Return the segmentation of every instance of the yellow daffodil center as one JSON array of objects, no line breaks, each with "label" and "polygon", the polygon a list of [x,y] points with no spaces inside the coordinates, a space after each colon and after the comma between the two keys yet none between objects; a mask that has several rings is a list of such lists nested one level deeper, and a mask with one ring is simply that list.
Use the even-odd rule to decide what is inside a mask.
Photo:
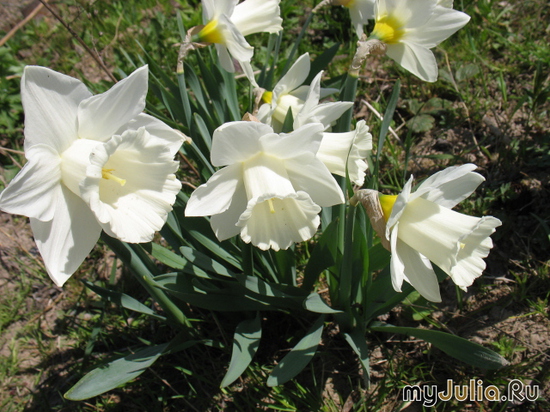
[{"label": "yellow daffodil center", "polygon": [[262,100],[264,103],[271,104],[273,95],[273,92],[269,91],[265,91],[262,95]]},{"label": "yellow daffodil center", "polygon": [[403,28],[403,24],[395,17],[386,15],[378,19],[377,20],[374,28],[372,34],[372,36],[387,44],[393,44],[398,43],[401,39],[405,31]]},{"label": "yellow daffodil center", "polygon": [[111,180],[116,182],[123,186],[126,184],[126,180],[118,177],[113,174],[114,169],[110,169],[102,168],[102,178],[107,180]]},{"label": "yellow daffodil center", "polygon": [[218,27],[218,20],[214,19],[207,23],[201,31],[197,34],[201,42],[213,43],[220,44],[224,44],[225,40],[223,35]]},{"label": "yellow daffodil center", "polygon": [[397,198],[397,195],[386,195],[381,194],[379,197],[380,204],[383,212],[384,218],[386,222],[388,221],[393,207]]}]

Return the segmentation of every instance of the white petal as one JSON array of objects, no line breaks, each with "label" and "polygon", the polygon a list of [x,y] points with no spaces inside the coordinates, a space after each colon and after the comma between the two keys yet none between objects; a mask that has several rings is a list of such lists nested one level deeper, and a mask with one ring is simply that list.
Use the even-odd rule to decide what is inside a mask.
[{"label": "white petal", "polygon": [[312,202],[309,196],[303,191],[283,197],[267,195],[249,200],[246,211],[241,215],[238,225],[242,227],[241,236],[246,243],[251,243],[263,250],[272,249],[277,250],[286,249],[295,243],[310,239],[315,233],[320,222],[318,214],[321,208]]},{"label": "white petal", "polygon": [[287,94],[301,86],[309,74],[310,70],[310,58],[308,53],[303,53],[290,68],[286,74],[280,79],[273,90],[273,100],[276,102],[280,96]]},{"label": "white petal", "polygon": [[361,38],[363,31],[363,25],[368,24],[369,20],[374,18],[374,6],[375,0],[354,0],[349,7],[349,11],[351,19],[352,25],[355,29],[359,38]]},{"label": "white petal", "polygon": [[227,71],[231,73],[235,73],[235,65],[233,59],[229,53],[229,52],[226,46],[219,44],[215,44],[215,46],[221,66]]},{"label": "white petal", "polygon": [[[103,145],[98,145],[90,155],[90,165],[87,169],[87,177],[80,185],[81,196],[90,207],[106,233],[125,242],[136,243],[151,241],[155,232],[162,229],[182,184],[177,180],[174,174],[178,167],[167,147],[163,145],[157,145],[157,140],[151,139],[145,128],[136,131],[127,131],[121,136],[115,136]],[[125,180],[125,184],[102,177],[105,170],[110,171],[117,177]]]},{"label": "white petal", "polygon": [[316,204],[324,207],[344,203],[345,199],[342,190],[334,178],[326,167],[319,159],[315,158],[309,163],[305,164],[298,159],[291,159],[286,161],[286,169],[290,180],[296,191],[301,190],[307,193]]},{"label": "white petal", "polygon": [[253,156],[260,151],[260,145],[259,141],[260,137],[266,134],[273,133],[271,127],[262,123],[242,121],[237,121],[223,124],[214,131],[213,136],[211,155],[212,165],[218,167],[244,161]]},{"label": "white petal", "polygon": [[282,133],[275,137],[271,134],[266,134],[260,138],[261,149],[270,155],[282,159],[286,159],[300,157],[304,157],[302,161],[307,163],[307,159],[312,159],[318,151],[323,135],[323,129],[321,124],[308,124],[287,134]]},{"label": "white petal", "polygon": [[237,235],[241,232],[241,228],[237,224],[241,215],[247,209],[247,198],[244,184],[241,180],[236,188],[228,208],[222,213],[211,216],[211,221],[210,219],[211,226],[219,241],[222,241]]},{"label": "white petal", "polygon": [[148,88],[148,66],[143,66],[135,71],[129,76],[117,83],[110,89],[107,92],[94,96],[82,101],[78,109],[78,129],[79,137],[94,140],[105,141],[115,134],[120,128],[129,122],[144,110],[145,106],[145,100]]},{"label": "white petal", "polygon": [[401,192],[398,196],[395,202],[390,215],[387,222],[387,236],[389,240],[389,229],[393,227],[397,223],[403,212],[408,202],[411,195],[411,191],[413,179],[412,174],[409,179],[405,184]]},{"label": "white petal", "polygon": [[177,153],[185,139],[185,135],[179,131],[170,127],[165,123],[154,117],[144,113],[140,113],[139,115],[131,120],[120,129],[115,132],[115,134],[120,135],[127,130],[138,130],[140,127],[144,127],[151,136],[151,138],[158,138],[159,140],[158,145],[163,144],[167,146],[173,156]]},{"label": "white petal", "polygon": [[25,115],[25,146],[26,150],[34,145],[42,143],[50,146],[60,153],[66,149],[77,136],[77,109],[81,101],[92,95],[81,81],[43,67],[35,66],[26,66],[21,82],[21,94]]},{"label": "white petal", "polygon": [[453,34],[469,22],[470,16],[462,12],[444,7],[435,7],[429,20],[422,26],[407,32],[407,41],[429,48],[433,48]]},{"label": "white petal", "polygon": [[485,179],[480,174],[473,172],[477,167],[472,164],[465,164],[465,165],[449,167],[431,176],[423,182],[411,196],[411,200],[421,196],[425,199],[436,203],[447,208],[452,208],[463,200],[470,196],[473,192]]},{"label": "white petal", "polygon": [[456,256],[456,260],[450,271],[450,276],[455,283],[464,290],[473,283],[474,280],[481,275],[486,266],[483,259],[487,257],[493,245],[491,238],[489,237],[501,223],[499,219],[489,216],[481,218],[474,229],[459,239],[459,244],[464,246],[459,248]]},{"label": "white petal", "polygon": [[[242,165],[239,163],[228,166],[218,171],[209,178],[208,182],[198,187],[191,195],[186,207],[185,212],[185,216],[209,216],[222,213],[228,209],[232,203],[233,198],[236,192],[238,185],[242,183],[243,178],[242,173]],[[236,223],[237,219],[233,222]]]},{"label": "white petal", "polygon": [[[465,215],[440,206],[421,197],[409,202],[399,220],[399,239],[425,256],[449,275],[456,273],[457,279],[462,279],[460,286],[469,286],[475,277],[480,276],[485,265],[482,259],[486,257],[492,244],[488,238],[500,224],[499,220],[491,217],[479,218]],[[466,271],[470,275],[465,275]]]},{"label": "white petal", "polygon": [[423,80],[429,82],[434,82],[437,80],[438,72],[438,68],[437,63],[433,54],[430,50],[422,46],[413,43],[405,42],[407,43],[388,44],[386,54],[394,60],[404,68]]},{"label": "white petal", "polygon": [[247,0],[238,4],[235,8],[233,14],[230,15],[230,19],[244,36],[255,33],[263,32],[276,33],[282,30],[282,18],[280,17],[279,0]]},{"label": "white petal", "polygon": [[53,218],[57,204],[57,198],[62,195],[60,158],[57,152],[50,146],[43,144],[36,144],[26,151],[28,162],[0,195],[0,209],[5,212],[27,216],[43,221],[48,221]]},{"label": "white petal", "polygon": [[82,200],[67,189],[62,186],[63,196],[57,196],[57,205],[55,214],[52,220],[47,222],[42,222],[32,218],[30,221],[37,246],[42,256],[49,275],[56,285],[62,286],[69,277],[75,272],[92,249],[99,238],[101,228],[89,208]]},{"label": "white petal", "polygon": [[331,124],[340,118],[344,112],[353,107],[353,102],[329,102],[327,103],[322,103],[316,106],[310,111],[306,113],[305,111],[303,117],[300,112],[300,118],[293,124],[295,128],[299,127],[305,124],[314,123],[322,123],[326,131],[331,125]]},{"label": "white petal", "polygon": [[426,299],[435,302],[441,302],[441,299],[438,280],[436,275],[429,261],[419,253],[405,243],[397,239],[396,250],[391,252],[398,255],[400,260],[403,264],[403,278],[408,282]]},{"label": "white petal", "polygon": [[243,35],[231,21],[224,15],[220,15],[218,19],[218,29],[220,30],[225,41],[224,47],[225,46],[233,58],[241,62],[250,61],[253,55],[254,48],[246,41]]}]

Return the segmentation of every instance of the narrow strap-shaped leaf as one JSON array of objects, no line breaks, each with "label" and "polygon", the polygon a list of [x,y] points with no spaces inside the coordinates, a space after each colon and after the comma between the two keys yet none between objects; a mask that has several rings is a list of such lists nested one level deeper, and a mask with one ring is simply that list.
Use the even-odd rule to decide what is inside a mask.
[{"label": "narrow strap-shaped leaf", "polygon": [[309,85],[313,79],[320,71],[325,69],[332,61],[334,57],[338,51],[341,44],[340,43],[336,43],[325,51],[311,62],[310,72],[307,78],[303,84],[305,85]]},{"label": "narrow strap-shaped leaf", "polygon": [[318,293],[313,293],[308,296],[304,302],[304,307],[308,310],[312,312],[317,313],[328,314],[341,313],[341,311],[334,309],[327,304],[321,297]]},{"label": "narrow strap-shaped leaf", "polygon": [[130,310],[148,315],[161,320],[165,320],[166,318],[157,314],[152,309],[130,296],[126,294],[97,286],[86,280],[81,281],[90,289],[109,302],[111,302]]},{"label": "narrow strap-shaped leaf", "polygon": [[336,261],[337,247],[336,242],[333,241],[338,231],[338,221],[335,220],[326,227],[313,250],[309,260],[304,271],[304,276],[302,284],[302,288],[307,291],[310,291],[321,273],[328,268],[334,265]]},{"label": "narrow strap-shaped leaf", "polygon": [[136,352],[114,360],[93,370],[87,374],[74,385],[64,396],[67,399],[76,401],[90,398],[96,396],[113,389],[135,378],[141,374],[159,358],[168,346],[168,343],[164,344],[147,347]]},{"label": "narrow strap-shaped leaf", "polygon": [[304,369],[311,360],[316,352],[318,346],[320,342],[324,325],[324,315],[321,315],[316,321],[306,334],[298,343],[280,362],[273,370],[267,381],[267,385],[271,387],[283,384],[293,378]]},{"label": "narrow strap-shaped leaf", "polygon": [[355,330],[349,333],[344,333],[345,339],[357,355],[361,364],[363,368],[364,378],[367,388],[370,384],[370,366],[369,353],[367,343],[364,332],[359,329],[355,329]]},{"label": "narrow strap-shaped leaf", "polygon": [[400,327],[384,324],[369,326],[369,330],[390,333],[396,333],[409,335],[429,342],[444,352],[453,357],[470,365],[481,368],[492,370],[501,368],[507,365],[509,362],[501,356],[489,349],[465,339],[445,332],[407,327]]},{"label": "narrow strap-shaped leaf", "polygon": [[242,321],[237,327],[235,331],[231,360],[228,370],[221,383],[220,387],[226,387],[235,381],[244,371],[249,365],[259,346],[262,333],[261,322],[260,317],[258,313],[255,318]]}]

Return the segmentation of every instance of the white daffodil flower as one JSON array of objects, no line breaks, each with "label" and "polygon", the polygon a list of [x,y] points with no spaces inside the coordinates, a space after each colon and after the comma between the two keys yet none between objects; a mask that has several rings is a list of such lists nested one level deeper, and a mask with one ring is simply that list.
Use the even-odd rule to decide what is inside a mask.
[{"label": "white daffodil flower", "polygon": [[274,87],[273,92],[265,92],[263,98],[265,102],[258,110],[257,117],[261,122],[272,126],[275,132],[281,132],[289,109],[291,111],[294,119],[293,128],[295,130],[308,123],[321,123],[326,129],[346,111],[353,106],[353,102],[338,102],[318,103],[321,99],[337,91],[337,89],[331,89],[321,88],[320,83],[322,71],[315,77],[309,86],[302,85],[310,73],[310,66],[309,53],[304,53]]},{"label": "white daffodil flower", "polygon": [[326,167],[316,156],[322,137],[322,126],[318,124],[307,125],[289,134],[276,134],[270,126],[257,122],[241,122],[225,123],[213,133],[211,161],[214,166],[225,166],[192,193],[185,211],[186,216],[211,216],[211,226],[220,241],[239,234],[245,242],[249,242],[263,250],[271,248],[275,250],[286,249],[294,243],[310,239],[315,233],[319,224],[320,206],[330,206],[344,202],[344,196],[339,186]]},{"label": "white daffodil flower", "polygon": [[392,254],[390,266],[393,286],[396,291],[401,291],[401,285],[404,280],[411,284],[426,299],[437,302],[441,301],[438,280],[429,261],[434,263],[450,276],[454,283],[464,290],[482,273],[486,265],[484,261],[493,245],[490,236],[501,223],[498,219],[490,216],[479,218],[466,215],[450,210],[457,204],[468,197],[484,179],[481,175],[472,171],[477,167],[471,163],[460,166],[450,167],[433,175],[422,183],[415,192],[411,193],[412,176],[405,185],[402,192],[398,196],[380,195],[380,201],[386,222],[386,238],[390,241]]},{"label": "white daffodil flower", "polygon": [[243,71],[254,86],[258,87],[254,77],[251,61],[254,49],[245,39],[247,35],[261,32],[276,33],[282,30],[282,19],[280,15],[279,0],[246,0],[238,4],[238,0],[202,0],[204,28],[198,34],[200,41],[215,44],[220,62],[223,68],[232,74],[235,70],[233,58],[238,61]]},{"label": "white daffodil flower", "polygon": [[386,54],[406,69],[421,79],[430,82],[436,81],[438,74],[438,66],[432,51],[430,50],[446,39],[468,23],[470,17],[466,14],[451,8],[453,2],[446,0],[377,0],[375,10],[375,26],[370,36],[386,44]]},{"label": "white daffodil flower", "polygon": [[365,160],[372,148],[372,136],[369,132],[369,128],[366,124],[364,120],[358,122],[354,131],[341,133],[324,133],[317,156],[327,167],[331,173],[345,177],[346,175],[346,168],[350,179],[355,185],[360,186],[364,184],[365,175],[368,165]]},{"label": "white daffodil flower", "polygon": [[35,239],[49,275],[58,286],[62,286],[77,269],[96,243],[102,229],[109,235],[128,242],[148,242],[163,225],[181,187],[174,174],[178,167],[174,157],[182,142],[182,135],[155,118],[143,113],[148,85],[148,67],[142,67],[104,93],[93,96],[83,83],[78,80],[43,67],[26,66],[20,87],[25,115],[25,152],[28,162],[0,195],[0,209],[6,212],[28,216]]},{"label": "white daffodil flower", "polygon": [[367,24],[369,20],[374,18],[374,14],[375,0],[334,0],[333,3],[335,5],[340,5],[346,7],[349,11],[352,24],[359,38],[361,38],[364,32],[362,27]]}]

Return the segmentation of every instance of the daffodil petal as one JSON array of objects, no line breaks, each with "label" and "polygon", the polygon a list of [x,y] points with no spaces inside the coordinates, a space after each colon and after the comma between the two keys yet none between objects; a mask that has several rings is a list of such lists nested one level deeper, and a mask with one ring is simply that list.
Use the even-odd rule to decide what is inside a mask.
[{"label": "daffodil petal", "polygon": [[143,126],[151,136],[153,138],[158,138],[159,140],[158,145],[165,145],[169,149],[172,156],[176,154],[180,148],[185,137],[181,132],[170,127],[165,123],[152,116],[144,113],[141,113],[131,120],[121,128],[114,133],[119,136],[127,130],[137,130]]},{"label": "daffodil petal", "polygon": [[275,102],[280,95],[286,94],[296,89],[303,84],[310,72],[310,57],[308,53],[305,53],[299,57],[284,76],[278,82],[273,90],[273,98]]},{"label": "daffodil petal", "polygon": [[101,94],[93,96],[81,102],[78,108],[78,133],[79,137],[93,140],[105,141],[112,137],[117,131],[141,113],[145,107],[145,100],[148,88],[148,66],[146,65],[136,70],[129,76],[117,83],[109,90]]},{"label": "daffodil petal", "polygon": [[241,232],[241,228],[237,224],[242,213],[247,207],[247,197],[244,185],[242,181],[240,181],[235,189],[235,191],[228,208],[223,212],[218,214],[212,215],[210,220],[211,226],[215,234],[220,241],[230,238],[237,235]]},{"label": "daffodil petal", "polygon": [[[185,216],[202,216],[217,215],[226,211],[231,205],[238,186],[242,184],[241,176],[242,174],[242,164],[236,163],[219,170],[211,176],[208,182],[198,187],[192,194],[187,203],[185,211]],[[236,218],[233,223],[236,223]]]},{"label": "daffodil petal", "polygon": [[238,4],[231,14],[227,14],[238,29],[244,36],[255,33],[263,32],[276,33],[282,30],[282,18],[280,17],[279,0],[247,0]]},{"label": "daffodil petal", "polygon": [[449,167],[439,172],[434,174],[424,181],[411,196],[410,200],[420,197],[438,204],[447,208],[452,208],[471,195],[474,191],[485,179],[480,174],[473,172],[477,167],[472,164],[465,164],[465,165]]},{"label": "daffodil petal", "polygon": [[[87,176],[80,185],[81,197],[88,205],[106,233],[125,242],[138,243],[151,241],[155,232],[161,229],[165,222],[181,186],[174,174],[178,167],[167,147],[156,143],[145,129],[141,128],[137,131],[127,131],[121,136],[114,136],[105,144],[96,146],[90,155],[90,164],[86,172]],[[116,177],[115,181],[104,177],[105,170],[111,171]]]},{"label": "daffodil petal", "polygon": [[323,128],[320,123],[306,125],[287,134],[281,133],[277,139],[274,139],[271,134],[266,134],[260,138],[260,143],[264,152],[281,159],[286,159],[306,156],[304,160],[313,158],[319,149],[323,135]]},{"label": "daffodil petal", "polygon": [[320,222],[318,214],[321,208],[313,202],[306,192],[298,192],[284,197],[267,194],[258,198],[250,199],[246,210],[242,213],[238,225],[242,228],[241,237],[246,243],[250,243],[263,250],[272,249],[276,250],[286,249],[294,243],[308,240],[315,234]]},{"label": "daffodil petal", "polygon": [[95,245],[100,236],[101,228],[89,208],[80,198],[62,186],[63,196],[58,196],[55,214],[49,222],[43,222],[33,218],[30,219],[31,226],[37,246],[43,258],[48,274],[57,286],[62,286],[66,281],[78,268]]},{"label": "daffodil petal", "polygon": [[260,137],[273,132],[271,127],[262,123],[241,121],[237,122],[232,122],[224,124],[214,131],[211,154],[211,159],[212,165],[217,167],[244,161],[258,152],[261,149],[259,141]]},{"label": "daffodil petal", "polygon": [[37,144],[45,144],[50,146],[60,153],[64,151],[78,136],[77,131],[77,110],[81,101],[90,97],[91,93],[81,81],[46,68],[37,66],[26,66],[21,82],[21,92],[22,102],[25,113],[25,150]]},{"label": "daffodil petal", "polygon": [[412,40],[414,37],[414,42],[419,45],[429,48],[433,48],[467,24],[471,17],[462,12],[445,7],[435,7],[428,22],[422,26],[416,29],[411,29],[408,34]]},{"label": "daffodil petal", "polygon": [[60,184],[61,174],[60,164],[61,160],[56,151],[50,146],[43,144],[36,144],[26,151],[28,161],[7,187],[0,195],[0,209],[5,212],[22,215],[44,221],[48,221],[53,218],[57,204],[57,197],[62,196]]},{"label": "daffodil petal", "polygon": [[429,82],[434,82],[437,80],[438,72],[438,66],[432,51],[422,46],[409,42],[404,43],[388,44],[386,54],[404,68],[423,80]]},{"label": "daffodil petal", "polygon": [[344,203],[345,199],[342,190],[330,172],[322,162],[318,159],[314,159],[311,163],[305,164],[298,158],[286,160],[285,164],[289,178],[296,191],[301,190],[309,194],[312,200],[317,204],[324,207]]},{"label": "daffodil petal", "polygon": [[[423,256],[407,244],[397,239],[396,246],[392,251],[392,261],[394,258],[393,254],[397,256],[401,264],[391,266],[392,270],[392,277],[401,278],[409,283],[426,299],[435,302],[441,302],[441,298],[439,288],[439,282],[428,259]],[[398,275],[393,273],[398,267],[404,272]]]},{"label": "daffodil petal", "polygon": [[352,24],[353,28],[354,27],[359,38],[361,38],[363,31],[363,25],[367,24],[369,20],[374,18],[374,6],[375,0],[354,0],[349,7],[349,11]]}]

